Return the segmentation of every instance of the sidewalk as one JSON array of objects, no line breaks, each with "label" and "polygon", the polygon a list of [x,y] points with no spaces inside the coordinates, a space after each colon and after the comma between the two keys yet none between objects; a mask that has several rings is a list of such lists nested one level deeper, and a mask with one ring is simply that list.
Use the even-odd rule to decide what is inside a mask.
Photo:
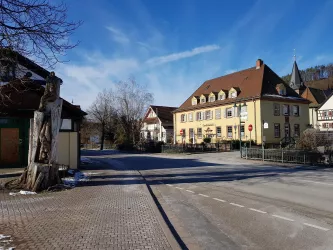
[{"label": "sidewalk", "polygon": [[162,219],[141,177],[137,171],[119,171],[110,169],[106,164],[101,163],[84,171],[90,176],[90,180],[71,190],[54,193],[49,193],[27,196],[20,195],[14,196],[9,196],[7,191],[0,190],[0,249],[6,249],[10,247],[17,249],[173,249],[177,247],[166,225]]}]

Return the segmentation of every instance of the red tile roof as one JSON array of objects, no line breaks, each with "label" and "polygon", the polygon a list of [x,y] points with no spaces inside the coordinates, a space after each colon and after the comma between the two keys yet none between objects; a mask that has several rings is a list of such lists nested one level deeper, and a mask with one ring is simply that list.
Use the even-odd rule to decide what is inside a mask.
[{"label": "red tile roof", "polygon": [[[279,95],[275,87],[279,84],[283,84],[286,88],[287,96],[290,100],[294,97],[293,101],[302,102],[309,102],[302,98],[292,89],[273,71],[266,65],[262,64],[258,70],[254,67],[223,76],[213,79],[205,81],[175,112],[201,108],[220,105],[248,99],[265,97],[265,99],[270,98],[274,98],[274,95]],[[229,90],[233,88],[237,90],[238,94],[237,98],[227,98],[224,100],[218,100],[214,102],[207,102],[202,104],[192,105],[191,99],[195,96],[199,96],[203,94],[208,94],[212,92],[218,92],[221,90]],[[281,100],[284,98],[280,96],[276,96]]]}]

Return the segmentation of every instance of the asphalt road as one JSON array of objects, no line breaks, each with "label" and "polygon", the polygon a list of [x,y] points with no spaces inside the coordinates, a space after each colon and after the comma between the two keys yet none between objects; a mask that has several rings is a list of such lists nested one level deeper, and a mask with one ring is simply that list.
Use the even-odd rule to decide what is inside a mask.
[{"label": "asphalt road", "polygon": [[241,160],[238,156],[238,152],[233,153],[218,153],[191,155],[133,155],[119,154],[99,156],[107,158],[110,165],[118,169],[138,170],[148,181],[175,229],[189,249],[333,249],[333,170],[312,170],[302,167],[286,168],[269,163]]}]

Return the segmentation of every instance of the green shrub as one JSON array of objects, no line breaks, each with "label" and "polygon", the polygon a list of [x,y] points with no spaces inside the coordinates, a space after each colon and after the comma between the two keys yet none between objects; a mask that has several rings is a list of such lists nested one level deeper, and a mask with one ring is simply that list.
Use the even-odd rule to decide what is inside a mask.
[{"label": "green shrub", "polygon": [[211,138],[209,137],[207,137],[202,140],[206,143],[211,143]]}]

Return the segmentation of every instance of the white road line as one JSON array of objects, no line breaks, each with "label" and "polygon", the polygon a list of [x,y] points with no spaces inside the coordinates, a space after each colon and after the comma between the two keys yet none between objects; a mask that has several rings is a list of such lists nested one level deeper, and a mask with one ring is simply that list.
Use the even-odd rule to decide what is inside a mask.
[{"label": "white road line", "polygon": [[207,195],[201,194],[197,194],[204,197],[210,197]]},{"label": "white road line", "polygon": [[333,186],[333,184],[331,183],[316,182],[316,181],[305,180],[295,179],[296,181],[300,181],[312,183],[324,185]]},{"label": "white road line", "polygon": [[244,206],[239,204],[233,203],[228,203],[231,205],[239,207],[244,207]]},{"label": "white road line", "polygon": [[193,191],[189,190],[184,190],[191,193],[195,193]]},{"label": "white road line", "polygon": [[329,231],[331,229],[329,229],[322,227],[314,225],[313,224],[303,223],[304,225],[315,228],[321,230],[325,231]]},{"label": "white road line", "polygon": [[175,188],[183,190],[182,189],[184,188],[178,187]]},{"label": "white road line", "polygon": [[259,213],[266,214],[267,212],[260,210],[252,208],[249,208],[249,210],[254,211]]},{"label": "white road line", "polygon": [[173,186],[174,185],[168,184],[165,185],[169,186]]},{"label": "white road line", "polygon": [[163,182],[159,181],[159,183],[164,184]]},{"label": "white road line", "polygon": [[278,218],[289,221],[294,221],[294,220],[289,218],[277,215],[272,214],[274,215],[271,216]]},{"label": "white road line", "polygon": [[221,199],[215,198],[212,199],[222,202],[226,202],[226,201]]}]

